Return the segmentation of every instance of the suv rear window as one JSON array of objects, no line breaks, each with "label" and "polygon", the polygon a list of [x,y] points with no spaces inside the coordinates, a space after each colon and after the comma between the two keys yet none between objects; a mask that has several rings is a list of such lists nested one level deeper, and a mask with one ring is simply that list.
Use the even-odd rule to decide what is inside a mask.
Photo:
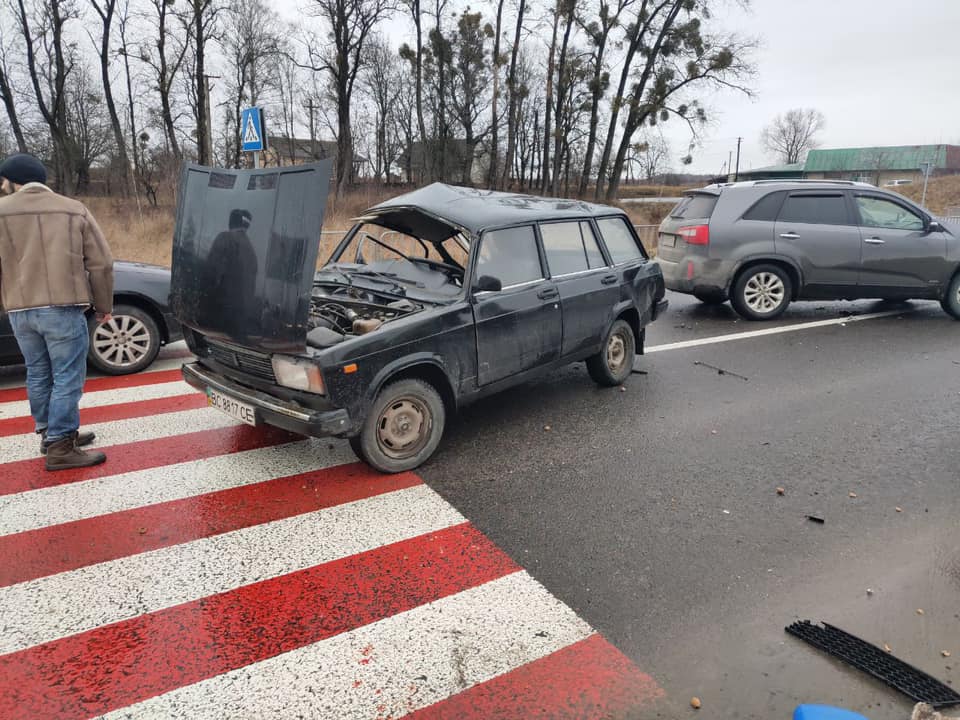
[{"label": "suv rear window", "polygon": [[718,196],[700,193],[688,196],[677,205],[671,213],[669,217],[681,219],[709,219],[717,202]]},{"label": "suv rear window", "polygon": [[849,225],[850,221],[845,198],[842,194],[805,194],[803,195],[792,195],[787,198],[780,213],[778,220],[784,222],[807,224]]}]

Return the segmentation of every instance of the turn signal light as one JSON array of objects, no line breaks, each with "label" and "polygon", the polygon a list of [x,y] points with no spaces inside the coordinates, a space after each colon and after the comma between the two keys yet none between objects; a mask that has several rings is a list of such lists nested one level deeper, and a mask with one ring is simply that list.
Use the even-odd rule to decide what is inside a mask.
[{"label": "turn signal light", "polygon": [[709,225],[701,225],[681,227],[678,231],[678,235],[684,238],[689,245],[709,245]]}]

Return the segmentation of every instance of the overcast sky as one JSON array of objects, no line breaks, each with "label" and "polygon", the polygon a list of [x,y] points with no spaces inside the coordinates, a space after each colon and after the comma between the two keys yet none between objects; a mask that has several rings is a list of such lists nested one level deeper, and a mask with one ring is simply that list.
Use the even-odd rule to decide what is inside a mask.
[{"label": "overcast sky", "polygon": [[[701,133],[700,147],[694,149],[691,172],[720,173],[738,136],[743,137],[741,168],[769,165],[776,161],[760,148],[760,131],[774,116],[792,108],[816,108],[826,116],[826,130],[819,135],[823,147],[949,143],[960,144],[960,0],[751,0],[749,10],[743,11],[734,0],[728,0],[714,20],[721,28],[760,39],[756,57],[757,76],[752,84],[757,96],[753,100],[735,92],[715,93],[704,98],[714,120]],[[685,124],[674,120],[662,126],[673,148],[674,164],[685,154],[690,136]],[[395,18],[382,29],[395,45],[412,37],[407,18]],[[273,0],[286,18],[296,20],[298,8],[309,7],[308,0]],[[474,0],[473,7],[487,10],[493,3]]]}]

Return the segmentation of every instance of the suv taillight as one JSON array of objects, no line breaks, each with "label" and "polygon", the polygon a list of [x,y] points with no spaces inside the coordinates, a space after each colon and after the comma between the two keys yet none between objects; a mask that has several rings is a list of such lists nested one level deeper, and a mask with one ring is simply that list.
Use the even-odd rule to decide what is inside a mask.
[{"label": "suv taillight", "polygon": [[689,245],[709,245],[709,226],[705,224],[702,225],[690,226],[682,227],[677,231],[679,236],[684,238]]}]

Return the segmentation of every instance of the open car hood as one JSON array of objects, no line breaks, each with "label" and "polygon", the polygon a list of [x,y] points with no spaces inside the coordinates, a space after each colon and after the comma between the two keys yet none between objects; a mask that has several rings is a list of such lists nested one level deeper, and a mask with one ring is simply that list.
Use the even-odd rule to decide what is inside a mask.
[{"label": "open car hood", "polygon": [[332,167],[332,160],[294,167],[256,170],[225,170],[187,164],[181,176],[173,249],[171,289],[171,306],[181,323],[209,337],[268,351],[297,353],[305,350],[311,288],[315,271],[321,230]]}]

